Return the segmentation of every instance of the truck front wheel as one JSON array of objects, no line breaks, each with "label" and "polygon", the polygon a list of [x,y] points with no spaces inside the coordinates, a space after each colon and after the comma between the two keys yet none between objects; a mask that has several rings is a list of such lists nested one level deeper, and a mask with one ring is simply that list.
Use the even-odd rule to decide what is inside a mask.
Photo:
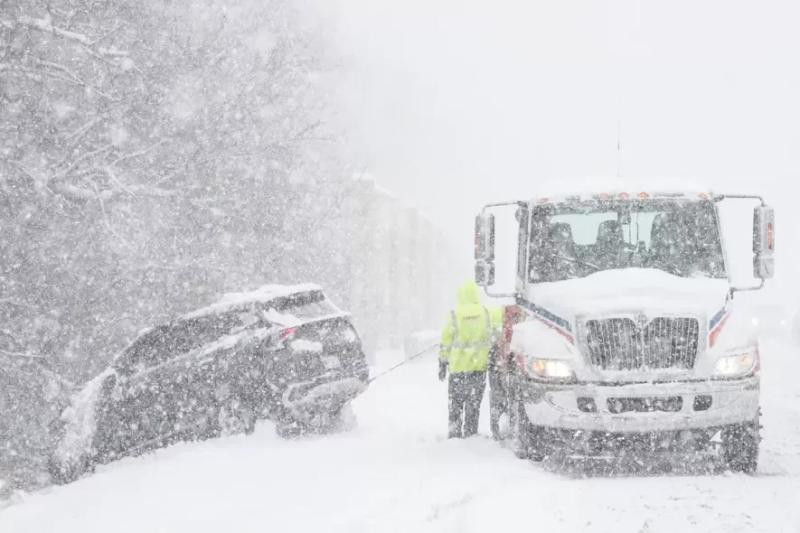
[{"label": "truck front wheel", "polygon": [[514,425],[515,439],[514,451],[516,456],[521,459],[526,459],[538,462],[543,461],[546,456],[544,448],[544,428],[531,424],[524,407],[524,403],[520,401],[517,404],[516,420]]},{"label": "truck front wheel", "polygon": [[731,425],[724,428],[721,435],[725,462],[728,468],[734,472],[754,473],[757,468],[760,437],[758,418],[754,421]]}]

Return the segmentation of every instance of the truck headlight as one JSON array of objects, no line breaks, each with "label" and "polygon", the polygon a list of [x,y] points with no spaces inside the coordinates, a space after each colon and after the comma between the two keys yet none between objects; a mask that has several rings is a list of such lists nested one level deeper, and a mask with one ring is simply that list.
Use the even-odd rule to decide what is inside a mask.
[{"label": "truck headlight", "polygon": [[535,358],[531,360],[530,367],[531,371],[538,377],[546,379],[557,380],[569,380],[574,379],[574,373],[569,363],[561,360],[556,360]]},{"label": "truck headlight", "polygon": [[758,355],[757,351],[748,351],[734,355],[724,356],[718,359],[715,366],[714,373],[715,377],[735,377],[747,375],[753,372],[756,366]]}]

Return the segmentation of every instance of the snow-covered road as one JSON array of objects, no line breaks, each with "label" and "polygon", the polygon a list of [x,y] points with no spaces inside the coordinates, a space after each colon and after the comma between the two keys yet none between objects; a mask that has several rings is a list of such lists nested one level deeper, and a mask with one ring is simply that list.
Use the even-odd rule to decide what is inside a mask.
[{"label": "snow-covered road", "polygon": [[[773,533],[800,531],[800,350],[787,343],[774,342],[763,345],[764,437],[759,475],[663,476],[578,479],[544,470],[541,466],[517,460],[512,453],[484,437],[452,442],[445,439],[446,402],[444,385],[437,381],[434,357],[421,358],[380,379],[354,405],[359,427],[347,433],[289,442],[278,439],[269,423],[263,423],[252,437],[237,436],[203,443],[182,445],[103,467],[94,475],[69,485],[26,496],[0,512],[0,533],[101,533],[319,531],[371,532],[376,531],[515,531],[712,532],[761,531]],[[483,433],[488,435],[487,416],[482,417]]]}]

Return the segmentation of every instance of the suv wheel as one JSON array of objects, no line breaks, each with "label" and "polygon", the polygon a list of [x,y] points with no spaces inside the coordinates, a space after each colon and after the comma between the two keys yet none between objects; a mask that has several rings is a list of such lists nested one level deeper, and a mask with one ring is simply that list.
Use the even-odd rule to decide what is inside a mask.
[{"label": "suv wheel", "polygon": [[59,485],[67,484],[77,480],[85,474],[91,472],[93,468],[89,460],[86,456],[82,456],[74,461],[62,461],[53,457],[49,458],[47,464],[48,472],[53,483]]},{"label": "suv wheel", "polygon": [[248,435],[254,432],[256,419],[255,414],[251,408],[244,402],[236,398],[231,398],[223,404],[219,410],[217,418],[218,426],[219,430],[222,435],[231,435],[239,433],[243,433]]},{"label": "suv wheel", "polygon": [[760,437],[759,432],[760,426],[757,418],[755,421],[727,426],[722,432],[722,441],[725,463],[730,470],[734,472],[754,473],[757,468]]}]

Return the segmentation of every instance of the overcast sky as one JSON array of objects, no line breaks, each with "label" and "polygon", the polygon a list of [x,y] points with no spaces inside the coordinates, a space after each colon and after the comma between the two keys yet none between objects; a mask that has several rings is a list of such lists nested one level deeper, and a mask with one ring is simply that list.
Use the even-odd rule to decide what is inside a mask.
[{"label": "overcast sky", "polygon": [[[718,190],[734,190],[752,184],[773,195],[800,177],[800,3],[793,1],[568,1],[535,2],[503,0],[325,0],[319,8],[335,29],[349,71],[347,89],[350,124],[364,164],[381,184],[431,213],[450,232],[462,231],[466,242],[471,241],[471,216],[487,201],[535,196],[544,180],[621,174],[645,189],[650,177],[669,176],[692,179]],[[617,129],[621,130],[622,156],[617,155]]]}]

